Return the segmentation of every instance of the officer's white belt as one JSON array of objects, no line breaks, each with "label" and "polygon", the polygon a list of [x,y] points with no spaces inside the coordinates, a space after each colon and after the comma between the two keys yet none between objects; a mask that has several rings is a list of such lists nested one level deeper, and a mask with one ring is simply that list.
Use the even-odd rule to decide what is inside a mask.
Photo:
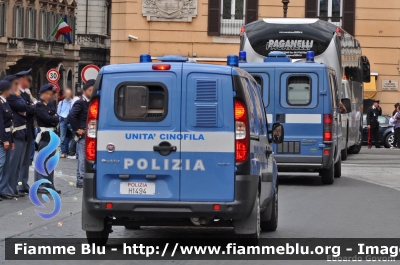
[{"label": "officer's white belt", "polygon": [[13,127],[8,127],[10,128],[5,128],[5,132],[11,132],[13,129]]},{"label": "officer's white belt", "polygon": [[26,125],[21,125],[23,126],[14,127],[12,130],[13,133],[20,130],[26,129]]},{"label": "officer's white belt", "polygon": [[53,131],[56,129],[53,127],[39,127],[40,131],[37,135],[36,140],[35,139],[36,143],[40,144],[39,143],[42,137],[42,134],[45,132]]}]

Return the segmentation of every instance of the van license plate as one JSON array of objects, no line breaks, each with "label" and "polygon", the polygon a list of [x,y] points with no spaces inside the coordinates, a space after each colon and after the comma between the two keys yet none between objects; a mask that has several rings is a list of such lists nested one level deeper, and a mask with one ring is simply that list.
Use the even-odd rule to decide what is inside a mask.
[{"label": "van license plate", "polygon": [[120,185],[120,194],[143,195],[155,195],[155,183],[139,182],[121,182]]}]

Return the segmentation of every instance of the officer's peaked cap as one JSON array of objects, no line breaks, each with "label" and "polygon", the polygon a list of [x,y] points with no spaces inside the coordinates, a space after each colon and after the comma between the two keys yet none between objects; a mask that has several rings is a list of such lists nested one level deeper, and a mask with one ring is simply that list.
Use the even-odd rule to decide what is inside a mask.
[{"label": "officer's peaked cap", "polygon": [[95,84],[95,80],[93,79],[89,80],[84,84],[84,85],[82,89],[85,90],[94,85]]},{"label": "officer's peaked cap", "polygon": [[20,73],[15,74],[15,76],[19,77],[17,78],[21,77],[31,75],[32,69],[29,69],[29,70],[18,72]]},{"label": "officer's peaked cap", "polygon": [[4,80],[11,82],[12,82],[16,79],[18,78],[14,75],[9,75],[5,77],[4,77],[3,81]]},{"label": "officer's peaked cap", "polygon": [[4,91],[11,88],[12,84],[8,81],[7,80],[4,80],[0,81],[0,91]]},{"label": "officer's peaked cap", "polygon": [[46,84],[42,86],[39,91],[40,94],[44,92],[49,91],[49,90],[55,92],[56,90],[56,88],[51,84]]},{"label": "officer's peaked cap", "polygon": [[380,103],[380,100],[379,99],[375,99],[374,102]]}]

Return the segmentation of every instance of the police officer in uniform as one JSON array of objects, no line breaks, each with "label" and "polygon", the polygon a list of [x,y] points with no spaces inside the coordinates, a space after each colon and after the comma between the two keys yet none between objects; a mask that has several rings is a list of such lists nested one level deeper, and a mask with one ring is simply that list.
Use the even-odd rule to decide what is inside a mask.
[{"label": "police officer in uniform", "polygon": [[29,175],[29,167],[31,164],[30,158],[32,150],[32,143],[35,134],[34,129],[34,118],[36,106],[32,100],[30,94],[25,91],[30,88],[32,80],[31,75],[32,68],[28,70],[20,72],[14,75],[18,77],[18,81],[21,93],[21,97],[25,100],[27,109],[25,114],[27,122],[26,123],[26,149],[24,154],[22,157],[22,163],[19,174],[18,179],[18,184],[17,188],[19,192],[27,194],[29,193],[29,187],[28,183]]},{"label": "police officer in uniform", "polygon": [[12,134],[12,123],[13,113],[10,107],[7,102],[7,98],[10,94],[12,85],[9,81],[3,79],[0,83],[0,199],[13,199],[13,197],[10,193],[9,187],[10,167],[10,151],[14,149],[14,146]]},{"label": "police officer in uniform", "polygon": [[[57,114],[57,110],[55,106],[51,103],[54,97],[56,90],[51,84],[46,84],[41,87],[39,92],[40,94],[40,98],[36,105],[36,119],[39,131],[36,141],[38,144],[38,149],[39,151],[46,147],[50,141],[50,135],[49,131],[54,131],[59,123],[59,118]],[[35,182],[41,179],[45,179],[49,180],[53,184],[43,184],[39,187],[38,192],[41,193],[49,193],[45,188],[50,188],[54,190],[58,193],[61,193],[61,191],[56,189],[54,185],[54,171],[49,172],[49,176],[45,176],[41,174],[35,170]]]},{"label": "police officer in uniform", "polygon": [[376,148],[381,148],[380,144],[379,133],[379,124],[378,117],[382,115],[382,110],[380,106],[379,105],[380,101],[376,99],[373,104],[368,110],[367,115],[368,136],[368,148],[370,149],[372,146],[372,140],[374,143]]},{"label": "police officer in uniform", "polygon": [[25,196],[26,193],[17,190],[18,181],[18,177],[21,169],[22,163],[22,159],[25,155],[27,143],[26,138],[26,114],[27,108],[25,100],[20,96],[21,92],[19,88],[17,77],[12,75],[8,75],[4,79],[12,82],[12,86],[11,93],[7,100],[13,112],[13,138],[15,146],[15,149],[11,151],[10,158],[10,170],[9,187],[11,194],[16,197],[20,197]]},{"label": "police officer in uniform", "polygon": [[81,97],[74,103],[70,112],[68,120],[70,123],[71,127],[76,134],[76,138],[78,138],[77,145],[78,160],[77,171],[77,179],[76,188],[83,188],[84,167],[85,159],[85,139],[86,123],[89,105],[90,98],[92,93],[95,81],[92,79],[87,82],[83,87],[83,93]]}]

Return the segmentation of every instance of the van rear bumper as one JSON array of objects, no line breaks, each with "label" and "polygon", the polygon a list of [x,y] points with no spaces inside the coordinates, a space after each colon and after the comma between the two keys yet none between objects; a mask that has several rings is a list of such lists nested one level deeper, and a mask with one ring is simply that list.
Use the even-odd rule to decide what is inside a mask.
[{"label": "van rear bumper", "polygon": [[[332,152],[330,152],[330,155],[318,156],[298,156],[300,155],[286,156],[288,155],[282,156],[276,155],[275,158],[277,162],[278,170],[284,172],[284,171],[307,170],[314,170],[318,169],[329,168],[331,164],[332,158]],[[327,149],[331,150],[328,147]]]},{"label": "van rear bumper", "polygon": [[[98,218],[104,218],[109,215],[117,217],[133,218],[137,217],[146,218],[182,218],[203,217],[240,220],[249,216],[253,207],[257,192],[259,177],[248,175],[236,175],[235,184],[235,194],[234,201],[230,202],[192,202],[170,201],[142,201],[134,200],[130,201],[112,200],[98,200],[95,196],[95,173],[85,173],[83,193],[83,201],[87,213]],[[113,209],[106,209],[106,203],[113,203]],[[215,204],[220,204],[220,210],[216,212],[213,208]]]}]

